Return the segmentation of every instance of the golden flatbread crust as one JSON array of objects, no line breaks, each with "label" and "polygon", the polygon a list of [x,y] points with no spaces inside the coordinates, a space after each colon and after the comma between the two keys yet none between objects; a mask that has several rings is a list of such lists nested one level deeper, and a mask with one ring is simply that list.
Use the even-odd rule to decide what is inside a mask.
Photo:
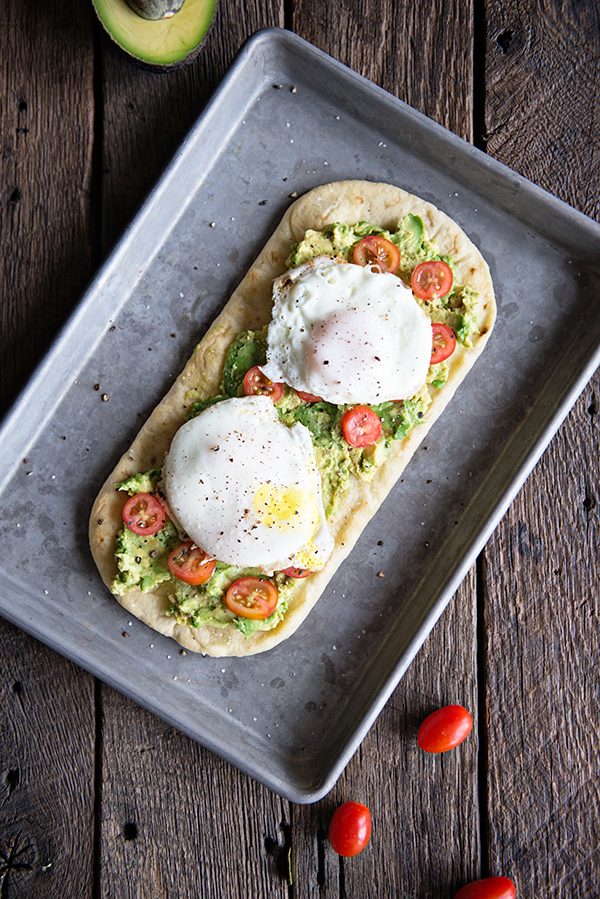
[{"label": "golden flatbread crust", "polygon": [[476,247],[453,220],[430,203],[389,184],[355,180],[330,183],[317,187],[294,202],[287,210],[282,221],[235,292],[197,347],[181,374],[147,420],[130,447],[107,478],[92,508],[89,533],[92,554],[108,589],[116,575],[115,540],[122,523],[123,495],[114,490],[114,484],[136,473],[160,466],[176,430],[186,421],[189,405],[184,398],[190,389],[200,387],[206,397],[217,394],[226,353],[233,340],[243,330],[260,328],[270,320],[272,303],[271,282],[284,271],[291,245],[300,241],[308,229],[321,229],[336,221],[351,223],[363,220],[393,230],[404,215],[414,213],[423,219],[428,237],[441,252],[453,256],[459,282],[473,288],[478,294],[477,318],[479,330],[470,349],[458,344],[451,360],[447,385],[434,395],[426,421],[393,447],[371,482],[354,479],[329,524],[336,545],[324,570],[294,584],[285,619],[274,629],[245,638],[233,624],[225,628],[204,626],[194,629],[167,616],[169,586],[164,584],[146,594],[136,589],[116,598],[129,612],[159,632],[170,637],[189,650],[215,656],[244,656],[268,650],[290,636],[301,624],[323,592],[327,584],[393,486],[418,447],[485,346],[495,321],[496,308],[492,282],[487,264]]}]

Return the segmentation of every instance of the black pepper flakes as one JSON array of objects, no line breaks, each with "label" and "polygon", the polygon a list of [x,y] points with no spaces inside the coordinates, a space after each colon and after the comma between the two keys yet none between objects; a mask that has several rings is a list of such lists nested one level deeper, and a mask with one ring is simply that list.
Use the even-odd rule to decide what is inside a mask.
[{"label": "black pepper flakes", "polygon": [[97,383],[93,385],[93,388],[95,391],[99,391],[100,389],[100,385],[101,384]]}]

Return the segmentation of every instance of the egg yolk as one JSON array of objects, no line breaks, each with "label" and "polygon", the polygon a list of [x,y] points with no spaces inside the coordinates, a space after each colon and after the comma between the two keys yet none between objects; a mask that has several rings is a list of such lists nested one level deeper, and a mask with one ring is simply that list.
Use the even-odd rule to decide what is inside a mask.
[{"label": "egg yolk", "polygon": [[253,499],[254,509],[261,524],[268,528],[275,528],[282,531],[303,526],[308,522],[312,525],[317,523],[318,517],[314,508],[314,504],[299,487],[279,487],[265,483],[258,488]]}]

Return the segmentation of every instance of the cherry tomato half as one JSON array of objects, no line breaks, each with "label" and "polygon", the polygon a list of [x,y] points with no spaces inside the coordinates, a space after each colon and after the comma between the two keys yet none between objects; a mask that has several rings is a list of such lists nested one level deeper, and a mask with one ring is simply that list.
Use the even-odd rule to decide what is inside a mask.
[{"label": "cherry tomato half", "polygon": [[471,732],[473,725],[473,719],[467,709],[459,705],[448,705],[434,712],[424,719],[418,730],[417,741],[420,748],[427,752],[434,753],[446,752],[462,743]]},{"label": "cherry tomato half", "polygon": [[487,878],[468,884],[463,887],[455,894],[454,899],[516,899],[516,887],[513,881],[505,877],[500,876]]},{"label": "cherry tomato half", "polygon": [[132,496],[127,500],[123,508],[123,520],[127,528],[138,535],[153,536],[164,527],[166,516],[166,511],[160,499],[150,493],[140,493]]},{"label": "cherry tomato half", "polygon": [[368,807],[353,801],[348,801],[339,806],[334,812],[328,828],[328,838],[335,852],[344,857],[353,857],[360,853],[368,844],[371,834],[371,815]]},{"label": "cherry tomato half", "polygon": [[411,286],[415,295],[421,299],[427,301],[445,296],[450,292],[453,282],[453,274],[448,264],[440,260],[435,260],[418,264],[413,271],[411,277]]},{"label": "cherry tomato half", "polygon": [[255,577],[246,577],[234,581],[227,591],[225,601],[228,609],[240,617],[252,619],[264,619],[268,617],[275,611],[278,601],[278,589],[271,580]]},{"label": "cherry tomato half", "polygon": [[319,396],[305,392],[297,390],[296,392],[298,397],[303,401],[309,403],[322,402],[323,398]]},{"label": "cherry tomato half", "polygon": [[449,357],[455,350],[457,341],[454,333],[450,327],[442,323],[434,322],[432,325],[432,352],[430,364],[436,364],[443,361]]},{"label": "cherry tomato half", "polygon": [[168,566],[171,573],[180,580],[192,585],[199,585],[208,581],[214,572],[217,561],[189,540],[181,543],[172,550],[168,557]]},{"label": "cherry tomato half", "polygon": [[374,444],[382,434],[382,426],[381,421],[375,412],[367,406],[357,406],[346,411],[341,420],[341,427],[344,438],[348,444],[354,447],[364,447]]},{"label": "cherry tomato half", "polygon": [[258,366],[253,366],[246,374],[243,380],[243,387],[245,394],[249,396],[256,395],[262,395],[270,397],[274,403],[278,402],[283,396],[284,392],[284,384],[279,382],[273,382],[263,374]]},{"label": "cherry tomato half", "polygon": [[282,570],[282,573],[289,577],[297,579],[301,579],[306,577],[312,574],[310,570],[302,568],[290,567]]},{"label": "cherry tomato half", "polygon": [[384,272],[397,273],[400,263],[400,251],[392,242],[380,236],[370,235],[358,241],[352,248],[352,261],[360,266],[377,265]]}]

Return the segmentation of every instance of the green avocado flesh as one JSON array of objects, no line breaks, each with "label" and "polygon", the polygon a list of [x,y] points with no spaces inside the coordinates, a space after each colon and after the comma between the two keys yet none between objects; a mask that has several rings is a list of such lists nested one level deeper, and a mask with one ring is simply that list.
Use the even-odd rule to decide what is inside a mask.
[{"label": "green avocado flesh", "polygon": [[[429,367],[426,384],[412,397],[401,402],[391,401],[371,406],[381,420],[382,435],[375,445],[363,448],[349,447],[342,435],[341,418],[351,406],[324,402],[304,403],[293,389],[286,386],[284,396],[275,404],[280,420],[289,427],[301,422],[310,432],[321,477],[323,503],[327,519],[332,516],[352,479],[369,480],[386,459],[392,446],[407,437],[413,428],[425,420],[434,394],[445,386],[449,372],[449,363],[443,362]],[[196,627],[208,624],[217,627],[236,626],[244,636],[276,627],[285,615],[294,580],[278,571],[272,578],[279,591],[279,602],[274,614],[262,621],[235,617],[226,607],[224,600],[227,589],[237,578],[262,575],[258,569],[241,569],[219,562],[210,580],[202,586],[190,586],[171,576],[167,564],[168,553],[186,535],[178,535],[172,523],[168,523],[155,537],[139,537],[123,527],[117,538],[116,559],[119,572],[113,584],[113,592],[120,594],[132,588],[147,591],[166,584],[170,602],[169,613],[180,623]],[[357,240],[369,234],[381,234],[399,247],[401,254],[400,276],[409,282],[412,269],[420,262],[440,258],[453,267],[452,258],[439,256],[426,236],[422,219],[408,214],[394,231],[386,231],[363,222],[353,225],[336,223],[321,231],[308,231],[293,251],[287,263],[296,266],[322,254],[347,258]],[[188,417],[192,418],[216,403],[244,394],[243,379],[249,368],[266,362],[267,326],[259,331],[245,331],[238,335],[228,350],[218,396],[205,397],[201,385],[187,393]],[[433,321],[450,324],[462,345],[471,346],[471,334],[476,333],[475,303],[477,294],[455,282],[448,296],[420,305]],[[160,469],[134,475],[114,487],[129,494],[160,491]]]},{"label": "green avocado flesh", "polygon": [[93,0],[97,15],[106,31],[122,50],[144,63],[157,66],[167,66],[183,62],[201,44],[209,29],[214,15],[217,0],[185,0],[181,9],[170,17],[154,20],[144,18],[133,10],[125,0]]}]

